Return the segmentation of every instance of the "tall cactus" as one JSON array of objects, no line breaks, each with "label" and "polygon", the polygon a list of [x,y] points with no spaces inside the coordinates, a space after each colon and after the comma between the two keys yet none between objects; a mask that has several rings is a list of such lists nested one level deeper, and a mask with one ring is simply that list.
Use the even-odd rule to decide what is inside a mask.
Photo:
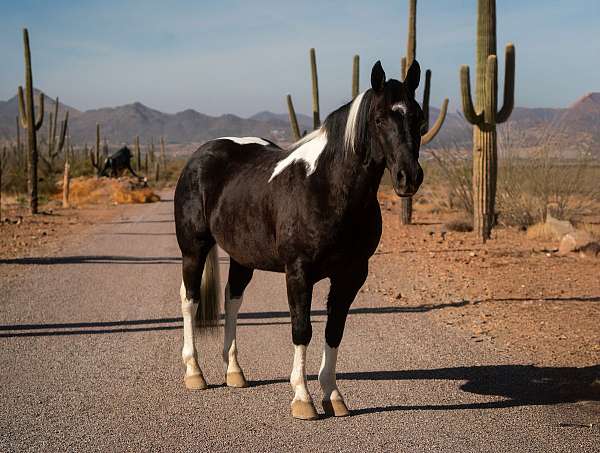
[{"label": "tall cactus", "polygon": [[42,154],[42,158],[50,171],[50,172],[54,172],[54,161],[62,151],[64,147],[66,133],[68,125],[68,120],[69,112],[66,110],[65,117],[61,122],[60,132],[58,142],[57,141],[57,129],[59,105],[59,98],[57,97],[55,101],[55,106],[54,113],[50,113],[48,120],[49,120],[48,131],[47,156],[45,158]]},{"label": "tall cactus", "polygon": [[[440,113],[433,126],[429,129],[429,107],[431,76],[431,70],[427,69],[425,76],[425,87],[424,85],[422,108],[425,119],[425,124],[421,131],[422,135],[421,140],[421,145],[426,145],[432,141],[439,132],[445,120],[449,101],[445,98],[440,109]],[[402,58],[402,80],[406,77],[407,72],[416,57],[416,22],[417,0],[409,0],[408,31],[407,52],[406,56]],[[401,200],[401,215],[400,220],[401,224],[408,224],[412,223],[412,197],[403,197]]]},{"label": "tall cactus", "polygon": [[495,219],[495,202],[497,178],[497,143],[496,124],[506,122],[513,110],[514,102],[515,70],[515,48],[511,42],[505,47],[505,59],[504,98],[502,108],[497,112],[498,102],[496,31],[496,0],[478,0],[476,72],[476,97],[474,105],[471,94],[469,65],[462,65],[460,72],[461,90],[464,118],[473,125],[473,191],[474,213],[474,230],[483,242],[490,238]]},{"label": "tall cactus", "polygon": [[160,156],[161,164],[164,167],[162,168],[166,168],[166,153],[164,136],[161,136],[160,142],[161,146]]},{"label": "tall cactus", "polygon": [[318,80],[317,71],[316,56],[315,49],[311,48],[309,53],[310,55],[311,75],[312,83],[312,97],[313,119],[313,127],[316,131],[321,125],[320,114]]},{"label": "tall cactus", "polygon": [[96,125],[96,145],[94,149],[90,149],[90,158],[92,165],[95,170],[95,177],[99,177],[102,170],[101,166],[102,166],[100,158],[100,125],[98,122]]},{"label": "tall cactus", "polygon": [[290,124],[292,131],[292,137],[295,142],[301,138],[300,131],[296,114],[294,108],[291,95],[289,93],[286,98],[288,109],[289,118]]},{"label": "tall cactus", "polygon": [[136,168],[138,172],[141,172],[142,166],[141,157],[141,153],[139,136],[136,136],[135,143],[135,148],[136,164]]},{"label": "tall cactus", "polygon": [[352,81],[352,99],[356,98],[357,95],[358,97],[359,91],[359,75],[360,63],[360,59],[359,55],[355,55],[353,58]]},{"label": "tall cactus", "polygon": [[37,136],[37,131],[42,127],[44,116],[44,95],[40,91],[39,98],[39,111],[36,119],[34,101],[34,90],[32,77],[31,58],[28,30],[25,28],[23,31],[24,51],[25,69],[25,95],[21,86],[18,87],[19,113],[22,127],[28,130],[28,187],[30,207],[31,214],[38,214],[38,171],[37,167],[38,161]]}]

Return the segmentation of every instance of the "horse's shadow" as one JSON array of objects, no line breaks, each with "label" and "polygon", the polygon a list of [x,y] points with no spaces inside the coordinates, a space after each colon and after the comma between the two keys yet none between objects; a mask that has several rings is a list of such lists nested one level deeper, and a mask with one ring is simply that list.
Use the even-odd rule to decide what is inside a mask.
[{"label": "horse's shadow", "polygon": [[[337,380],[345,381],[444,380],[466,381],[459,386],[462,391],[479,395],[502,397],[502,400],[475,402],[459,402],[448,404],[396,404],[385,406],[359,408],[351,411],[352,415],[411,410],[451,410],[494,409],[536,405],[550,405],[564,403],[572,403],[585,400],[600,401],[600,389],[598,383],[600,376],[600,365],[580,368],[570,367],[540,367],[525,365],[486,365],[416,370],[344,372],[337,373]],[[288,382],[288,378],[269,380],[250,381],[251,386],[267,385]],[[317,380],[317,375],[309,375],[308,380]]]}]

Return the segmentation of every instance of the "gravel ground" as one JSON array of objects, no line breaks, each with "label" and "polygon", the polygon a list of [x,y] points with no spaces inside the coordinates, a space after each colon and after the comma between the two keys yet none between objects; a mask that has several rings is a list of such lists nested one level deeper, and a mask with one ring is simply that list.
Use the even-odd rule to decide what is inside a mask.
[{"label": "gravel ground", "polygon": [[[304,422],[291,419],[289,408],[292,394],[288,381],[293,352],[283,275],[258,272],[249,286],[241,312],[238,334],[240,362],[252,386],[244,390],[222,387],[221,335],[200,339],[200,362],[211,388],[201,393],[185,390],[180,352],[182,337],[178,292],[180,281],[179,260],[172,219],[172,202],[167,201],[129,208],[122,216],[88,229],[85,239],[51,257],[0,261],[1,290],[0,299],[0,406],[0,451],[451,451],[598,452],[600,436],[597,402],[573,402],[556,394],[547,381],[555,370],[542,370],[485,344],[466,341],[459,333],[442,327],[429,313],[430,307],[400,307],[385,301],[376,293],[360,292],[349,319],[339,358],[339,384],[352,411],[352,417]],[[320,283],[314,293],[314,336],[308,353],[309,387],[316,402],[321,401],[315,376],[320,362],[325,317],[323,313],[327,283]],[[227,258],[222,257],[222,276],[226,276]]]}]

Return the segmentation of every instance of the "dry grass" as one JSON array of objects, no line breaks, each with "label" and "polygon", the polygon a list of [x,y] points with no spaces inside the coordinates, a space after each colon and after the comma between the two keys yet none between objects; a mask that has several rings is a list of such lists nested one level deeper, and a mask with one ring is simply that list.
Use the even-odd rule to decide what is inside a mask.
[{"label": "dry grass", "polygon": [[135,182],[126,178],[115,179],[107,178],[90,178],[80,177],[72,180],[70,184],[70,203],[74,206],[82,206],[96,204],[127,204],[155,202],[160,200],[159,196],[154,193],[150,188],[146,187],[145,188],[137,187]]},{"label": "dry grass", "polygon": [[532,225],[527,228],[526,235],[528,239],[533,240],[550,241],[556,239],[554,231],[545,222],[541,222]]}]

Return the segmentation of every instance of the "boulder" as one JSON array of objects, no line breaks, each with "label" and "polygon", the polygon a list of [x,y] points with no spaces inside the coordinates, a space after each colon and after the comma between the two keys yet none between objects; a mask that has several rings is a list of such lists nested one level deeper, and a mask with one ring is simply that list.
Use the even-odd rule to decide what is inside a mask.
[{"label": "boulder", "polygon": [[559,254],[564,255],[574,251],[578,251],[589,244],[595,241],[589,232],[581,230],[574,230],[576,231],[569,232],[563,235],[560,241],[559,250]]},{"label": "boulder", "polygon": [[568,233],[576,231],[571,222],[557,219],[548,214],[545,222],[548,232],[552,234],[556,240],[560,240]]}]

